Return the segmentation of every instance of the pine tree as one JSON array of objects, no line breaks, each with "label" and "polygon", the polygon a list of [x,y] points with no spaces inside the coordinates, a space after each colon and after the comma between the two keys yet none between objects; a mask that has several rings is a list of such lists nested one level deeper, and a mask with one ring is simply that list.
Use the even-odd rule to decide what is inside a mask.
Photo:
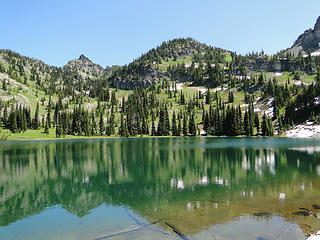
[{"label": "pine tree", "polygon": [[156,136],[155,121],[154,113],[152,111],[152,123],[151,132],[151,136]]},{"label": "pine tree", "polygon": [[124,123],[123,114],[121,114],[120,118],[121,116],[120,121],[120,126],[118,134],[123,137],[124,135]]},{"label": "pine tree", "polygon": [[188,135],[187,118],[186,114],[184,114],[183,121],[183,135],[186,136]]},{"label": "pine tree", "polygon": [[271,118],[268,118],[267,124],[268,126],[267,125],[268,132],[268,136],[274,136],[274,128],[272,123]]},{"label": "pine tree", "polygon": [[204,111],[203,122],[203,127],[205,132],[208,133],[209,133],[210,129],[210,118],[208,113]]},{"label": "pine tree", "polygon": [[191,136],[196,136],[197,134],[197,130],[194,117],[194,116],[193,112],[190,117],[189,124],[189,132]]},{"label": "pine tree", "polygon": [[206,100],[206,104],[211,104],[211,96],[210,91],[211,90],[207,89]]},{"label": "pine tree", "polygon": [[250,118],[248,111],[245,111],[244,120],[244,127],[245,133],[247,136],[251,136],[251,130],[250,132],[251,127]]},{"label": "pine tree", "polygon": [[164,113],[162,109],[163,108],[160,108],[159,121],[158,120],[157,135],[159,136],[163,136],[164,134],[164,130],[165,118]]},{"label": "pine tree", "polygon": [[97,135],[97,125],[95,119],[95,115],[93,111],[91,114],[91,135],[93,136]]},{"label": "pine tree", "polygon": [[181,89],[180,96],[180,105],[184,105],[185,103],[185,97]]},{"label": "pine tree", "polygon": [[181,116],[182,115],[178,114],[178,121],[177,132],[176,136],[180,136],[181,134]]},{"label": "pine tree", "polygon": [[236,111],[236,123],[237,121],[236,135],[240,135],[243,134],[243,127],[242,112],[240,105],[239,105]]},{"label": "pine tree", "polygon": [[60,138],[62,134],[61,119],[60,114],[57,115],[56,128],[56,138]]},{"label": "pine tree", "polygon": [[262,120],[261,131],[262,129],[262,136],[268,136],[268,132],[269,132],[268,128],[267,117],[265,113],[264,114]]},{"label": "pine tree", "polygon": [[25,112],[23,108],[22,110],[20,107],[21,121],[21,129],[24,133],[27,129],[27,119],[26,119],[27,117]]},{"label": "pine tree", "polygon": [[51,112],[50,107],[47,112],[47,117],[46,121],[48,125],[49,130],[51,127]]},{"label": "pine tree", "polygon": [[169,136],[170,134],[170,128],[171,130],[170,125],[169,116],[167,107],[166,104],[164,110],[165,118],[164,133],[165,136]]},{"label": "pine tree", "polygon": [[9,121],[10,131],[13,133],[17,133],[18,131],[17,120],[16,111],[13,109],[9,117]]},{"label": "pine tree", "polygon": [[51,111],[52,105],[51,94],[49,97],[49,100],[47,108],[47,119],[48,127],[50,130],[51,126]]},{"label": "pine tree", "polygon": [[228,101],[229,103],[233,103],[234,101],[234,94],[231,90],[231,92],[229,92],[228,97]]},{"label": "pine tree", "polygon": [[5,79],[3,80],[2,89],[3,91],[7,91],[7,84]]},{"label": "pine tree", "polygon": [[173,112],[172,121],[172,125],[171,123],[172,127],[172,134],[173,136],[177,136],[177,129],[176,120],[176,116],[175,112]]},{"label": "pine tree", "polygon": [[2,121],[4,126],[4,128],[9,128],[8,125],[8,114],[7,107],[6,105],[3,111]]},{"label": "pine tree", "polygon": [[265,79],[263,72],[261,72],[261,73],[258,80],[258,83],[260,86],[264,86],[263,85],[265,81],[264,79]]},{"label": "pine tree", "polygon": [[45,134],[49,134],[49,125],[48,120],[47,118],[45,125],[44,132]]},{"label": "pine tree", "polygon": [[127,138],[130,136],[126,122],[125,120],[124,124],[123,135],[126,139]]},{"label": "pine tree", "polygon": [[255,121],[254,119],[256,130],[257,128],[257,136],[259,134],[260,130],[260,123],[258,113],[255,113]]},{"label": "pine tree", "polygon": [[33,129],[36,130],[38,129],[40,124],[39,123],[39,102],[37,102],[37,106],[35,112],[34,118],[32,122]]},{"label": "pine tree", "polygon": [[103,115],[101,112],[100,116],[99,125],[99,132],[101,136],[104,134],[104,122]]}]

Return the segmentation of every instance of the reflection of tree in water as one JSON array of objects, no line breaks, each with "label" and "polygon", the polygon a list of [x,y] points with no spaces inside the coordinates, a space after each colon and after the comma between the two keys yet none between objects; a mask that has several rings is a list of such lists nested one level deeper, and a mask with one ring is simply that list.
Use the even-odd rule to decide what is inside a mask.
[{"label": "reflection of tree in water", "polygon": [[[126,141],[114,140],[104,141],[98,140],[5,144],[0,150],[0,225],[5,226],[21,218],[41,212],[47,207],[58,205],[81,217],[87,215],[89,211],[104,203],[116,205],[122,204],[128,206],[138,213],[156,221],[168,215],[184,229],[189,229],[191,234],[206,226],[232,220],[234,217],[249,213],[264,212],[267,207],[269,212],[292,211],[303,204],[309,207],[319,194],[315,188],[320,186],[317,168],[320,164],[320,155],[316,153],[310,154],[305,151],[291,150],[287,148],[267,149],[256,147],[239,147],[213,148],[206,147],[206,142],[202,145],[203,139],[170,139],[130,139]],[[279,205],[279,192],[286,192],[286,200]],[[294,220],[298,216],[293,216],[283,213],[282,215]]]}]

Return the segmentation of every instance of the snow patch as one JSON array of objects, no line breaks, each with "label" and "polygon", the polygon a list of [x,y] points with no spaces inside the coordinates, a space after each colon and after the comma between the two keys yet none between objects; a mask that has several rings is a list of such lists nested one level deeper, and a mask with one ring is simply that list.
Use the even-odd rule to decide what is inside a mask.
[{"label": "snow patch", "polygon": [[[177,83],[176,86],[176,90],[182,90],[183,83]],[[175,88],[170,88],[170,91],[175,91]]]},{"label": "snow patch", "polygon": [[267,104],[270,106],[271,106],[274,100],[273,96],[272,98],[270,98]]},{"label": "snow patch", "polygon": [[273,107],[269,108],[265,111],[265,113],[266,115],[270,117],[273,117],[273,113],[274,109]]},{"label": "snow patch", "polygon": [[304,138],[313,137],[317,135],[320,135],[320,125],[312,125],[314,126],[308,125],[297,125],[292,129],[285,132],[285,135],[288,137],[293,137]]},{"label": "snow patch", "polygon": [[202,94],[206,92],[208,90],[204,88],[198,88],[198,92],[199,90]]}]

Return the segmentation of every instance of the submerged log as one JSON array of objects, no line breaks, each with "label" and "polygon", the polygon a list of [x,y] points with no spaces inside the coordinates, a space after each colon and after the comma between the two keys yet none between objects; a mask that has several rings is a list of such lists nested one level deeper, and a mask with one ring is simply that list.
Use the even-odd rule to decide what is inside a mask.
[{"label": "submerged log", "polygon": [[173,232],[177,234],[180,238],[184,240],[188,240],[188,239],[181,230],[177,227],[176,227],[170,223],[166,222],[164,223],[173,230]]}]

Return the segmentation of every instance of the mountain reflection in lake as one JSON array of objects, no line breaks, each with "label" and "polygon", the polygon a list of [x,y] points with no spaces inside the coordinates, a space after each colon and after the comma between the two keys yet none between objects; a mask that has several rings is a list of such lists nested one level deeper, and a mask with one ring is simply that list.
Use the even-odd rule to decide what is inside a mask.
[{"label": "mountain reflection in lake", "polygon": [[51,141],[7,142],[0,144],[0,239],[104,239],[108,237],[114,239],[207,239],[304,239],[306,234],[320,230],[320,140],[312,139],[260,138],[156,138],[152,139],[127,139]]}]

